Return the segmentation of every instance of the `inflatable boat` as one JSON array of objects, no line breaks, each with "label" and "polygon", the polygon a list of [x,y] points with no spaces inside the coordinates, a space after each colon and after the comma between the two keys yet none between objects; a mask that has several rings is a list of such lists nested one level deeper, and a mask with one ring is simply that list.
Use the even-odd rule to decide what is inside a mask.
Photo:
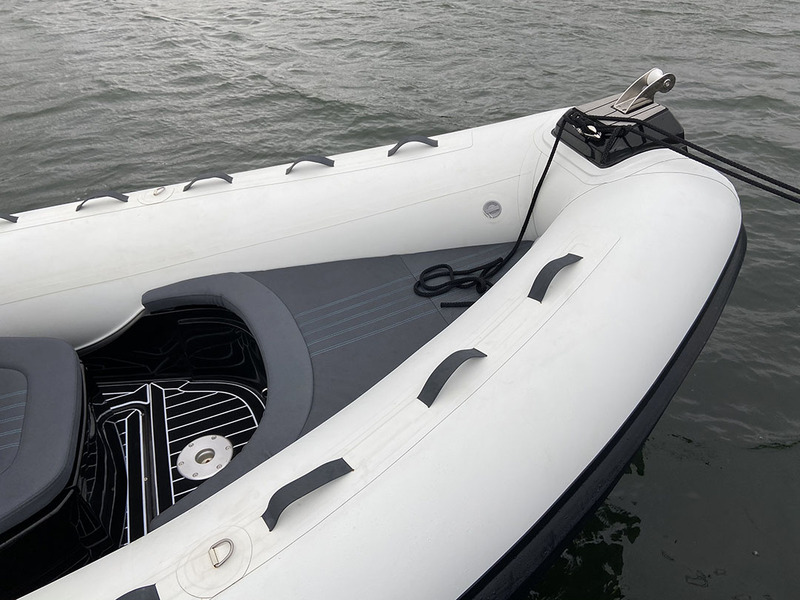
[{"label": "inflatable boat", "polygon": [[737,194],[727,179],[643,134],[645,124],[681,139],[681,125],[653,96],[672,87],[675,78],[654,69],[621,96],[490,125],[329,157],[309,154],[289,164],[241,173],[206,173],[186,182],[129,193],[103,192],[79,202],[2,216],[0,231],[4,284],[0,290],[0,529],[1,597],[108,599],[503,598],[542,567],[606,495],[657,421],[713,330],[741,266],[746,243]]}]

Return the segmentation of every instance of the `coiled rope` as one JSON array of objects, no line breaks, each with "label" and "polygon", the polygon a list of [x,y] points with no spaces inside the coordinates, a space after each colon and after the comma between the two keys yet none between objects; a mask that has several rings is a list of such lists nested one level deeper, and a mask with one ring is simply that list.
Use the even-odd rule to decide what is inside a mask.
[{"label": "coiled rope", "polygon": [[[528,210],[517,239],[511,250],[504,256],[469,269],[456,270],[448,264],[443,263],[431,266],[422,271],[413,288],[417,295],[425,297],[432,297],[440,295],[457,288],[466,289],[474,286],[480,296],[484,293],[494,284],[491,280],[516,253],[522,241],[533,213],[534,207],[547,173],[552,163],[567,121],[563,118],[558,125],[553,146],[544,169],[533,194]],[[470,305],[474,302],[442,302],[440,307],[465,307]],[[432,282],[438,279],[445,279],[437,283]]]},{"label": "coiled rope", "polygon": [[[537,184],[516,242],[508,254],[472,268],[457,270],[445,263],[434,265],[423,270],[413,288],[417,296],[432,297],[444,294],[453,289],[467,289],[474,286],[477,293],[482,296],[492,285],[491,278],[497,275],[518,250],[526,231],[542,186],[553,160],[567,123],[571,124],[580,132],[595,139],[609,138],[605,146],[606,155],[617,139],[623,138],[631,132],[645,140],[715,169],[724,174],[785,199],[800,204],[800,189],[780,181],[640,119],[622,116],[601,117],[590,115],[573,107],[559,120],[556,130],[554,143],[546,164]],[[458,302],[442,302],[440,307],[468,307],[473,301]]]}]

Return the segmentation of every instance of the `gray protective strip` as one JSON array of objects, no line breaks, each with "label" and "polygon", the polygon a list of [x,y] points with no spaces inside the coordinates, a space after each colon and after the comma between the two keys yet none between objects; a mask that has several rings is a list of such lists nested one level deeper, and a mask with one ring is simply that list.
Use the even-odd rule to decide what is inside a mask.
[{"label": "gray protective strip", "polygon": [[190,305],[211,305],[225,307],[241,317],[258,343],[265,365],[269,387],[267,406],[258,428],[240,454],[222,471],[204,482],[193,492],[152,520],[151,526],[155,528],[214,494],[293,442],[299,437],[311,409],[313,393],[313,376],[311,362],[306,344],[289,309],[271,290],[248,276],[236,272],[198,278],[166,286],[146,293],[141,303],[151,312]]},{"label": "gray protective strip", "polygon": [[253,466],[292,443],[299,435],[311,409],[313,388],[312,369],[306,343],[289,309],[270,289],[247,276],[239,273],[228,273],[192,279],[146,292],[141,302],[151,312],[190,305],[206,305],[221,306],[237,314],[245,323],[257,342],[264,360],[269,388],[269,400],[259,428],[247,448],[255,441],[261,440],[267,448],[269,454],[260,458]]},{"label": "gray protective strip", "polygon": [[160,600],[157,590],[154,584],[133,590],[122,595],[116,600]]},{"label": "gray protective strip", "polygon": [[277,490],[270,499],[267,510],[262,516],[270,531],[274,529],[281,514],[289,505],[311,492],[336,479],[352,471],[352,468],[342,457],[324,464]]},{"label": "gray protective strip", "polygon": [[582,259],[583,257],[569,253],[559,258],[552,260],[545,265],[537,276],[529,293],[528,297],[533,299],[541,303],[548,288],[552,281],[561,269]]},{"label": "gray protective strip", "polygon": [[456,351],[441,362],[429,377],[417,398],[429,407],[431,406],[445,384],[457,369],[467,360],[474,358],[482,358],[487,356],[484,353],[474,348]]}]

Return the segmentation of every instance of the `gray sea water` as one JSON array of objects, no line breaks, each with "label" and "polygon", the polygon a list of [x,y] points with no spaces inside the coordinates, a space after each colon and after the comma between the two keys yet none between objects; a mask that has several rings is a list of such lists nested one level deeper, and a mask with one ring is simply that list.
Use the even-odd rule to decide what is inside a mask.
[{"label": "gray sea water", "polygon": [[[208,170],[238,171],[289,161],[305,153],[334,153],[391,142],[408,133],[436,134],[617,94],[653,65],[677,74],[678,86],[662,99],[683,123],[689,139],[800,186],[800,5],[797,0],[667,0],[663,2],[542,0],[346,0],[335,1],[243,0],[5,0],[0,6],[0,211],[12,212],[75,200],[102,188],[127,191],[185,180]],[[748,255],[730,302],[704,352],[643,449],[609,497],[540,582],[527,586],[522,596],[538,599],[778,599],[800,597],[800,207],[738,183],[749,239]]]}]

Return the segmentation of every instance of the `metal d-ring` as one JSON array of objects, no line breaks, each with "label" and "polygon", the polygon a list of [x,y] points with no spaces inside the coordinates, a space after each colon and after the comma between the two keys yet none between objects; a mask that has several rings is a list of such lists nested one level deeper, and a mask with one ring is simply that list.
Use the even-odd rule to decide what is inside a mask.
[{"label": "metal d-ring", "polygon": [[[233,541],[229,538],[223,538],[210,547],[209,554],[214,568],[219,568],[232,556],[235,547]],[[229,550],[221,560],[217,551],[217,549],[224,544],[229,544]]]}]

